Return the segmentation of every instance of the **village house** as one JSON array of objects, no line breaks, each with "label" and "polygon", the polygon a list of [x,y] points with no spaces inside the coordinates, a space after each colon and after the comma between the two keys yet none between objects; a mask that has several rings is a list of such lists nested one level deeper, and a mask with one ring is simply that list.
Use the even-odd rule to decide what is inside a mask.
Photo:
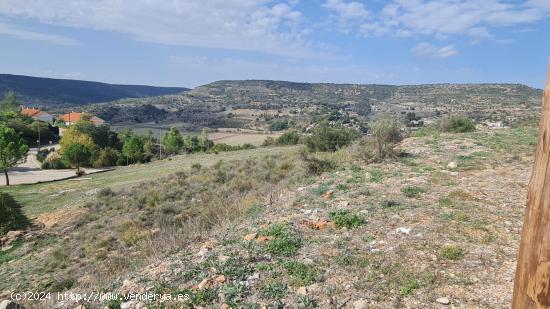
[{"label": "village house", "polygon": [[50,114],[39,109],[33,108],[22,108],[20,112],[21,115],[24,115],[32,118],[35,120],[41,121],[49,123],[53,123],[54,117]]},{"label": "village house", "polygon": [[97,126],[105,124],[104,120],[98,117],[89,114],[77,112],[71,112],[66,114],[59,116],[59,120],[63,122],[68,126],[73,124],[74,123],[79,121],[86,116],[90,116],[89,120]]}]

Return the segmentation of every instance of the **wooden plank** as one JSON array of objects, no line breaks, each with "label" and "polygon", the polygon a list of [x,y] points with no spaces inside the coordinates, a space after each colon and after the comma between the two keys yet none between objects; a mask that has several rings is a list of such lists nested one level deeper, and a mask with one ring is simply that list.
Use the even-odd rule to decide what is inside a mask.
[{"label": "wooden plank", "polygon": [[527,198],[527,203],[517,264],[515,279],[512,305],[512,309],[524,309],[535,308],[539,309],[550,308],[550,66],[543,98],[542,109],[533,172],[530,180]]}]

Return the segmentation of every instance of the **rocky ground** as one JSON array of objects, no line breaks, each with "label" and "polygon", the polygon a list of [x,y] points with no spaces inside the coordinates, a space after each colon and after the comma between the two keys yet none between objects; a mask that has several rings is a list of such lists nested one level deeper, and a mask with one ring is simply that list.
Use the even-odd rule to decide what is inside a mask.
[{"label": "rocky ground", "polygon": [[[73,301],[56,302],[58,308],[73,308],[79,305],[130,308],[149,307],[266,308],[509,308],[528,181],[532,167],[535,131],[531,129],[507,129],[454,135],[429,133],[406,139],[400,147],[406,155],[379,164],[367,165],[358,162],[344,165],[332,172],[309,178],[307,183],[295,188],[277,190],[262,204],[253,204],[244,219],[196,238],[192,245],[166,258],[162,257],[147,267],[134,270],[110,283],[106,291],[121,293],[156,293],[186,296],[184,301],[168,303],[122,300],[90,303]],[[52,306],[55,302],[35,302],[33,306]],[[86,290],[80,285],[74,292]]]}]

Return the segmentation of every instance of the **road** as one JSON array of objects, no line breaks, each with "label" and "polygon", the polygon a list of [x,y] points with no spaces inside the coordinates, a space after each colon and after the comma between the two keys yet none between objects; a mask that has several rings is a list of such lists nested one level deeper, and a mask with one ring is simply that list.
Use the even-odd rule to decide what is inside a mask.
[{"label": "road", "polygon": [[[36,159],[37,149],[35,148],[31,148],[28,153],[25,161],[15,167],[8,170],[8,174],[10,182],[10,185],[25,184],[29,184],[41,182],[59,180],[69,178],[75,176],[76,169],[46,170],[41,169],[40,164]],[[91,169],[86,168],[85,170],[87,174],[97,173],[106,169]],[[0,176],[0,186],[5,186],[6,182],[3,173]]]}]

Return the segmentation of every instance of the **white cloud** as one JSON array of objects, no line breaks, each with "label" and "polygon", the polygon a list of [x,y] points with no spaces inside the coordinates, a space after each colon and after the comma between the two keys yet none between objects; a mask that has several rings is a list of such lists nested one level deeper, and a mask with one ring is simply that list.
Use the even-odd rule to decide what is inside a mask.
[{"label": "white cloud", "polygon": [[443,59],[455,56],[459,54],[458,50],[452,45],[448,45],[441,47],[434,45],[429,43],[423,42],[411,49],[411,51],[414,55],[418,57],[422,57],[438,59]]},{"label": "white cloud", "polygon": [[340,0],[326,0],[322,5],[324,9],[328,11],[330,15],[330,28],[335,27],[339,30],[345,33],[351,32],[357,25],[366,21],[371,14],[364,4],[355,1],[347,2]]},{"label": "white cloud", "polygon": [[362,24],[359,29],[364,35],[373,36],[391,35],[396,36],[432,36],[439,39],[444,39],[454,35],[461,35],[479,38],[493,38],[491,28],[529,24],[534,23],[548,17],[550,10],[550,0],[532,0],[522,3],[512,3],[502,0],[394,0],[390,3],[385,5],[378,14],[372,14],[376,17],[366,23]]},{"label": "white cloud", "polygon": [[323,5],[323,7],[332,13],[337,15],[339,19],[346,20],[364,19],[370,16],[369,10],[361,3],[353,1],[347,2],[340,0],[327,0]]},{"label": "white cloud", "polygon": [[295,1],[276,4],[269,0],[182,0],[164,1],[161,5],[157,1],[143,0],[98,0],[94,1],[82,0],[67,1],[63,0],[31,0],[27,1],[11,0],[1,0],[0,5],[0,14],[12,17],[26,18],[53,25],[117,32],[128,35],[137,40],[163,44],[250,51],[257,51],[287,55],[304,55],[309,53],[310,49],[303,38],[303,31],[300,26],[302,17],[300,12],[293,8]]},{"label": "white cloud", "polygon": [[0,35],[4,35],[20,39],[29,40],[40,41],[52,44],[63,45],[78,45],[77,41],[71,38],[53,34],[48,34],[25,29],[8,24],[0,21]]}]

